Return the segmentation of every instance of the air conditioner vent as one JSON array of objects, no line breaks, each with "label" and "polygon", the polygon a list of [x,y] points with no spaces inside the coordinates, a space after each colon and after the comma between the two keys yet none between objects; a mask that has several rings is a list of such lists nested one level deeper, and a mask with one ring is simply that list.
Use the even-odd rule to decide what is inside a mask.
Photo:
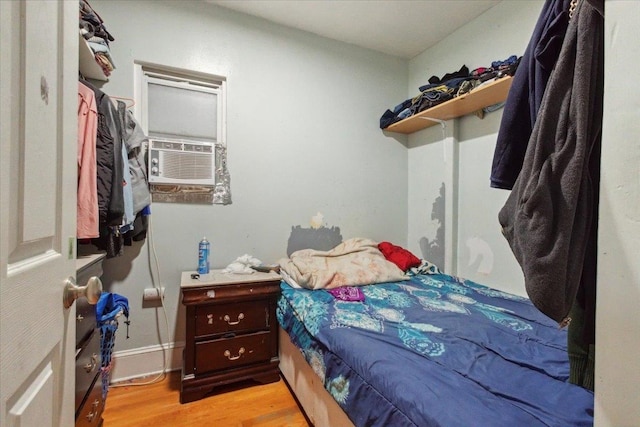
[{"label": "air conditioner vent", "polygon": [[211,154],[199,154],[183,152],[166,152],[164,155],[164,166],[162,169],[164,178],[193,180],[192,179],[212,179]]},{"label": "air conditioner vent", "polygon": [[186,142],[162,140],[150,140],[149,161],[150,183],[215,185],[215,148],[213,143]]}]

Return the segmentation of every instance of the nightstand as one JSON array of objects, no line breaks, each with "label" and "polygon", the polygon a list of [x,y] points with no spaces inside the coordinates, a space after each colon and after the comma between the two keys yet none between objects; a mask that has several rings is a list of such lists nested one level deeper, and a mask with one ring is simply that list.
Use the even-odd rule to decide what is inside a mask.
[{"label": "nightstand", "polygon": [[278,327],[275,312],[280,290],[280,276],[274,272],[244,275],[224,273],[219,270],[214,270],[196,279],[190,278],[195,271],[182,272],[181,281],[182,302],[186,308],[186,332],[180,398],[182,404],[203,398],[219,386],[246,380],[253,380],[263,384],[279,381],[278,338]]}]

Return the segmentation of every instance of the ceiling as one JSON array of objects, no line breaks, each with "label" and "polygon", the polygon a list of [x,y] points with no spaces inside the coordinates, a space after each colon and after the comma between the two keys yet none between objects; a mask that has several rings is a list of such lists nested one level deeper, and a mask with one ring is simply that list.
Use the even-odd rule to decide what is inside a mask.
[{"label": "ceiling", "polygon": [[500,2],[502,0],[204,0],[210,3],[268,20],[283,25],[384,53],[408,59],[413,58],[442,39]]}]

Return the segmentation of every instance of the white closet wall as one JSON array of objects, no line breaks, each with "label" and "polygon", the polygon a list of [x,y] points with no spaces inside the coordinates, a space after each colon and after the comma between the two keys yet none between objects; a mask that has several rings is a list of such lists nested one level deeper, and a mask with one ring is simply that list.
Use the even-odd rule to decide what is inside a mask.
[{"label": "white closet wall", "polygon": [[640,52],[638,48],[637,25],[640,20],[640,2],[630,0],[626,1],[606,1],[605,6],[605,84],[599,225],[598,283],[596,321],[596,371],[595,382],[596,402],[595,425],[599,427],[640,426],[640,260],[638,256],[640,245],[640,145],[637,140],[640,133],[640,87],[624,76],[631,70],[640,68]]}]

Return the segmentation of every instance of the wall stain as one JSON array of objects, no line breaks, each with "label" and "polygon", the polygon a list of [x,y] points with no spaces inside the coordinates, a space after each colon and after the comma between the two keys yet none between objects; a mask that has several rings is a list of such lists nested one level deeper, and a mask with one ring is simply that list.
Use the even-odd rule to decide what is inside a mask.
[{"label": "wall stain", "polygon": [[466,245],[469,250],[469,257],[468,266],[474,270],[481,274],[488,275],[492,272],[494,264],[494,254],[489,244],[478,236],[467,239]]},{"label": "wall stain", "polygon": [[440,188],[440,193],[438,197],[436,197],[432,205],[431,219],[439,223],[434,240],[424,237],[420,238],[419,243],[422,254],[422,258],[432,262],[440,268],[444,268],[444,262],[445,222],[445,183],[443,182]]},{"label": "wall stain", "polygon": [[292,227],[291,233],[288,240],[287,255],[289,258],[294,251],[305,249],[312,249],[324,251],[328,251],[341,243],[343,239],[341,235],[340,228],[335,226],[330,228],[324,226],[316,227],[314,223],[314,227],[304,228],[300,225]]}]

